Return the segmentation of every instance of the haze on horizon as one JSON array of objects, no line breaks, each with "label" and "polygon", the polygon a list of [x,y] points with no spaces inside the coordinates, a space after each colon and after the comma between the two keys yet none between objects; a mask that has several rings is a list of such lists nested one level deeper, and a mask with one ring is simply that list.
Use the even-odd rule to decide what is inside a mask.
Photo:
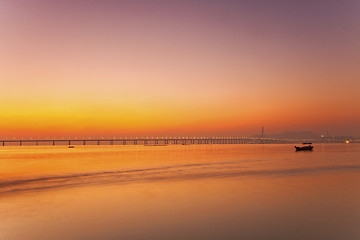
[{"label": "haze on horizon", "polygon": [[269,134],[287,131],[312,131],[318,134],[325,130],[332,135],[345,135],[360,136],[360,107],[358,94],[360,89],[360,2],[355,0],[255,1],[214,0],[184,1],[153,1],[137,0],[133,1],[3,0],[0,4],[0,136],[72,136],[107,135],[138,136],[145,135],[238,136],[259,133],[262,125]]}]

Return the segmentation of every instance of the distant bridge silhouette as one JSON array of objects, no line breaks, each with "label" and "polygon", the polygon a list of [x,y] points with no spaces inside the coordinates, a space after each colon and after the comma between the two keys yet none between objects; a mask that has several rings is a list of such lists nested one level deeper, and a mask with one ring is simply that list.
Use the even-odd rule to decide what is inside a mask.
[{"label": "distant bridge silhouette", "polygon": [[285,139],[267,138],[241,137],[135,137],[131,138],[87,138],[57,139],[6,139],[0,140],[0,146],[21,146],[25,145],[29,146],[48,145],[118,145],[149,145],[147,146],[156,145],[183,145],[206,144],[271,144],[288,143],[299,142],[292,140]]}]

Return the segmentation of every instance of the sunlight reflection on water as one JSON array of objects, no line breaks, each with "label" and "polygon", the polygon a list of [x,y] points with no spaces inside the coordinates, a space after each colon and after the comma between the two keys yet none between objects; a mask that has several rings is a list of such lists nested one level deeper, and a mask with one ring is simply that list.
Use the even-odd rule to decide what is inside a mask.
[{"label": "sunlight reflection on water", "polygon": [[358,239],[360,235],[357,224],[360,220],[360,182],[360,145],[329,144],[316,146],[313,152],[293,152],[293,145],[213,145],[153,147],[130,146],[80,147],[69,149],[62,147],[7,147],[0,150],[0,210],[2,214],[0,221],[0,239],[16,240],[21,239]]}]

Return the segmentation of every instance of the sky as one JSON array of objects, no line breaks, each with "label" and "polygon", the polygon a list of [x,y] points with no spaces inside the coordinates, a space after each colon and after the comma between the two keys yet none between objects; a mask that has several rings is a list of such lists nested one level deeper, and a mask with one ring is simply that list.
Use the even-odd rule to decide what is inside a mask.
[{"label": "sky", "polygon": [[79,0],[0,0],[0,137],[59,136],[246,136],[260,133],[263,125],[267,135],[289,131],[311,131],[320,134],[360,136],[360,66],[360,2],[356,0],[311,0],[296,1],[274,0],[224,0],[220,1],[208,0],[155,0],[151,1]]}]

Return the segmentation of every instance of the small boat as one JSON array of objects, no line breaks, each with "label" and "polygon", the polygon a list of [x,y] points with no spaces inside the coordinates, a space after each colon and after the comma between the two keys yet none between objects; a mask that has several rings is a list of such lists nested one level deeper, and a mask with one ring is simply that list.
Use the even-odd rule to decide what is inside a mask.
[{"label": "small boat", "polygon": [[300,146],[295,146],[296,151],[311,151],[313,150],[313,146],[311,144],[313,143],[303,143],[303,146],[299,147]]}]

